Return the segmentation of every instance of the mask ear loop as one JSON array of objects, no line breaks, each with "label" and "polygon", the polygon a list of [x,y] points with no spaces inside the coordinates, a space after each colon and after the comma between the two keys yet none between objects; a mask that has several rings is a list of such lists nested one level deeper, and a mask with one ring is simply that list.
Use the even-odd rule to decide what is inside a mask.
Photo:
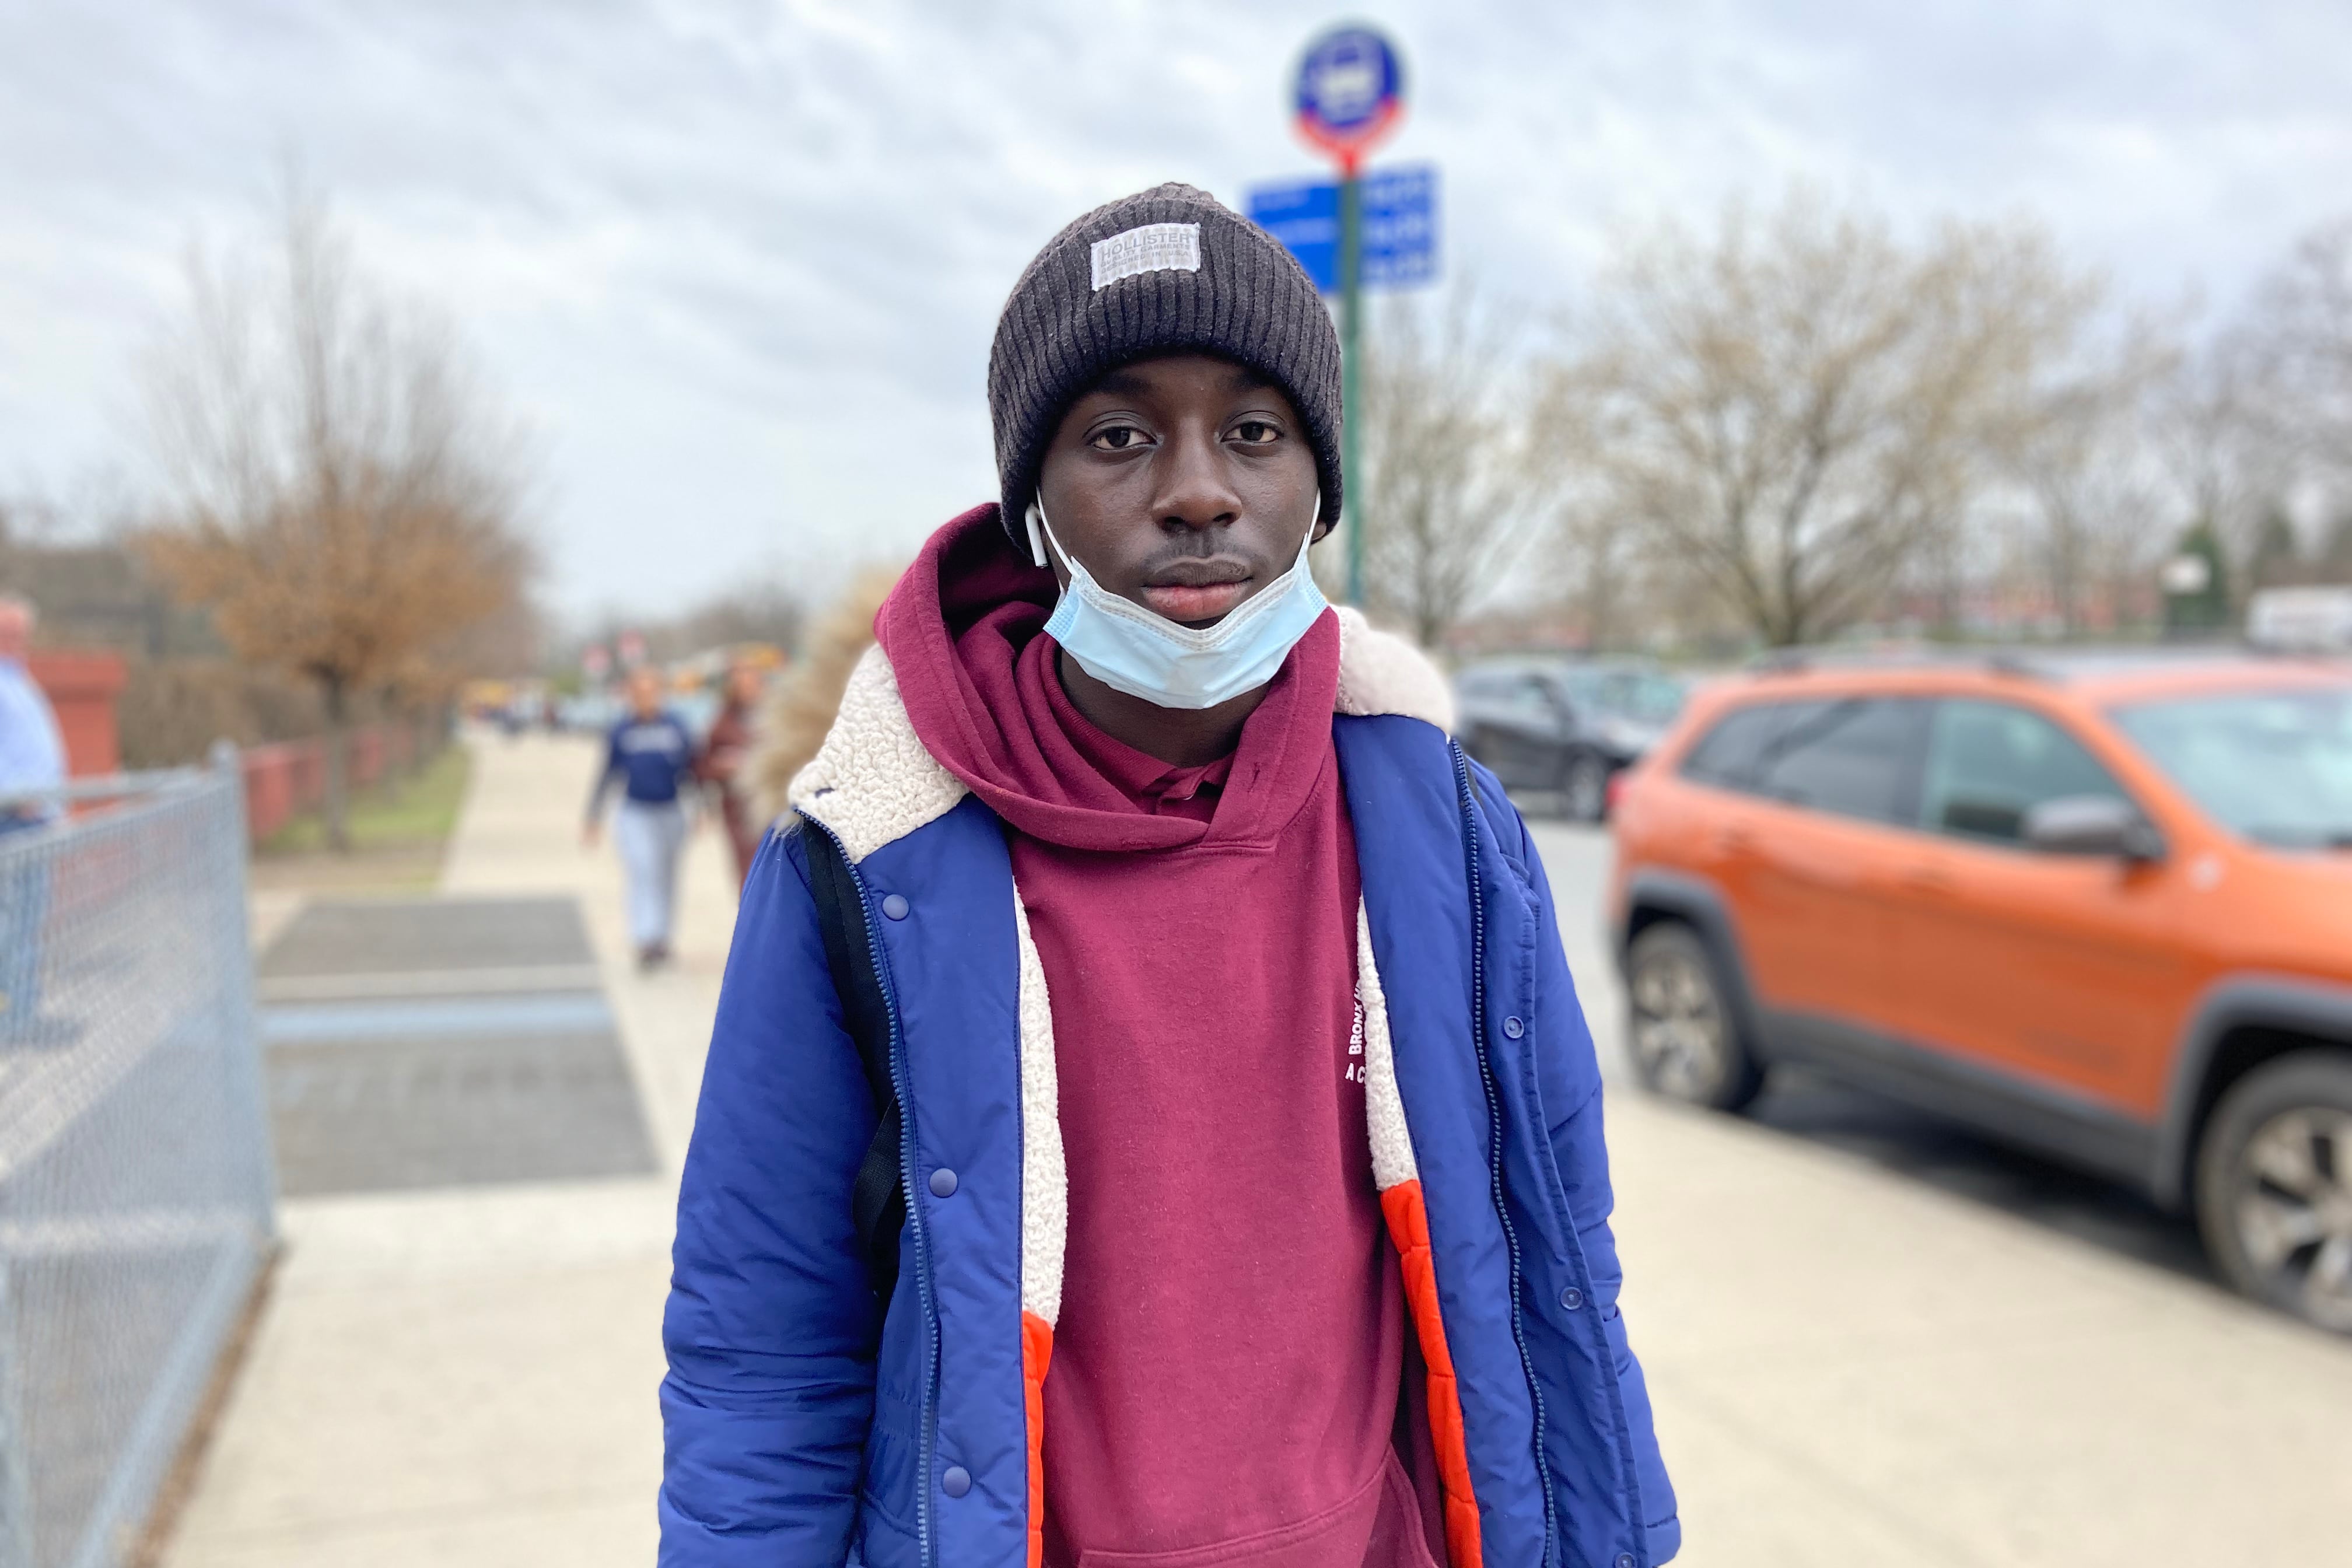
[{"label": "mask ear loop", "polygon": [[1025,516],[1029,543],[1034,564],[1042,569],[1048,566],[1046,549],[1041,529],[1043,515],[1041,500],[1033,499],[1027,510]]}]

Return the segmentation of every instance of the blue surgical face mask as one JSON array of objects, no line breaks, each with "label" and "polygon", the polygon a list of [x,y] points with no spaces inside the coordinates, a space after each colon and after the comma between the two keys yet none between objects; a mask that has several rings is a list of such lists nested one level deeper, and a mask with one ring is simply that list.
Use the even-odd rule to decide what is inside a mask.
[{"label": "blue surgical face mask", "polygon": [[1045,542],[1050,539],[1071,575],[1045,628],[1087,673],[1114,689],[1165,708],[1202,710],[1245,693],[1271,680],[1291,650],[1328,606],[1307,568],[1307,552],[1315,534],[1312,521],[1290,570],[1209,626],[1196,630],[1100,588],[1082,563],[1055,539],[1040,501],[1032,501],[1026,518],[1033,553],[1041,567],[1048,563]]}]

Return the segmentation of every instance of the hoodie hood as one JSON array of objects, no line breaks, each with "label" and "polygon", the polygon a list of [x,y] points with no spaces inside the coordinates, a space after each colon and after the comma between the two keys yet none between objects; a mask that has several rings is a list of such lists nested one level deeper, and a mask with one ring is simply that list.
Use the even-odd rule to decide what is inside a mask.
[{"label": "hoodie hood", "polygon": [[1341,634],[1337,617],[1328,611],[1293,650],[1242,731],[1213,820],[1155,815],[1110,775],[1151,771],[1151,763],[1092,726],[1070,703],[1060,684],[1056,644],[1043,629],[1059,593],[1052,574],[1017,554],[991,504],[969,511],[937,531],[882,606],[875,624],[915,733],[933,758],[1020,832],[1067,848],[1115,852],[1173,849],[1211,841],[1238,847],[1268,841],[1304,806],[1323,768],[1332,767],[1328,724],[1339,685]]}]

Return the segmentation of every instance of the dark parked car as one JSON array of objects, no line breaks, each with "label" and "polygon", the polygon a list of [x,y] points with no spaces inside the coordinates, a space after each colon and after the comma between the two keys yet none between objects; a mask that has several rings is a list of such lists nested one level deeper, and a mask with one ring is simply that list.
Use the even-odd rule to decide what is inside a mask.
[{"label": "dark parked car", "polygon": [[1683,681],[1649,664],[1635,661],[1583,659],[1557,656],[1521,656],[1484,660],[1466,667],[1456,677],[1459,731],[1465,749],[1510,788],[1557,792],[1571,819],[1596,822],[1605,815],[1610,778],[1650,750],[1679,714],[1686,690]]}]

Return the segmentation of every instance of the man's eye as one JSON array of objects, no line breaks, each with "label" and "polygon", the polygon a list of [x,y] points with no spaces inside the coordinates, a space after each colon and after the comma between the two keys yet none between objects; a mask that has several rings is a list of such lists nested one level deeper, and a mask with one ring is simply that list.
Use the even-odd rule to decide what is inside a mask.
[{"label": "man's eye", "polygon": [[1142,444],[1145,438],[1143,432],[1132,426],[1114,426],[1095,432],[1087,439],[1087,444],[1097,449],[1115,452],[1130,450]]},{"label": "man's eye", "polygon": [[1234,437],[1244,444],[1256,445],[1269,444],[1279,438],[1281,433],[1278,427],[1270,422],[1262,420],[1246,420],[1234,426]]}]

